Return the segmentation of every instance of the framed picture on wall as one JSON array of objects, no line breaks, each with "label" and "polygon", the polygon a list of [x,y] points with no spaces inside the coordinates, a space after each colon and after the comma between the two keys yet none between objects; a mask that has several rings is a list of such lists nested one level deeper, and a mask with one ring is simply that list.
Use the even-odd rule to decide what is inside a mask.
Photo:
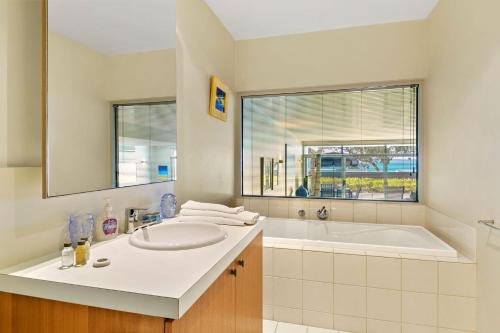
[{"label": "framed picture on wall", "polygon": [[228,93],[229,89],[222,81],[215,76],[212,76],[211,81],[211,88],[210,99],[209,114],[214,117],[221,120],[225,121],[227,120],[228,104]]}]

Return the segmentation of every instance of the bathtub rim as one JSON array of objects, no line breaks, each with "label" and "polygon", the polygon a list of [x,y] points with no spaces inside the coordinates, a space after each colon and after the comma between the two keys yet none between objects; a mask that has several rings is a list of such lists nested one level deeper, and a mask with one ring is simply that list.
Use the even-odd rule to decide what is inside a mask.
[{"label": "bathtub rim", "polygon": [[399,246],[379,245],[359,243],[340,242],[317,240],[294,238],[288,238],[264,236],[264,242],[265,246],[272,247],[276,244],[290,245],[298,249],[303,249],[303,247],[318,247],[343,250],[350,250],[366,252],[378,252],[405,255],[418,255],[430,257],[438,257],[454,259],[458,259],[461,255],[457,250],[423,226],[417,225],[384,224],[380,223],[369,223],[347,222],[329,220],[325,221],[305,219],[294,219],[286,218],[264,217],[264,230],[265,232],[266,221],[274,222],[283,221],[288,221],[307,222],[315,224],[326,223],[333,223],[372,227],[383,227],[401,229],[405,230],[412,229],[417,229],[425,232],[427,236],[436,241],[446,249],[412,248]]}]

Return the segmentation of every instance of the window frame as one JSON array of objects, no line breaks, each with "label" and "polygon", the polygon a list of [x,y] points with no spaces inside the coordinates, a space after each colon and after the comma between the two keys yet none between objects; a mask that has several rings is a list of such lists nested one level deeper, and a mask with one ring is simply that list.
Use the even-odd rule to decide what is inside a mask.
[{"label": "window frame", "polygon": [[[240,189],[239,193],[242,198],[291,199],[304,200],[339,200],[365,202],[400,203],[417,204],[421,202],[421,173],[420,169],[421,165],[420,147],[421,143],[420,138],[420,102],[421,88],[422,84],[419,82],[412,81],[407,83],[369,86],[359,86],[347,88],[316,90],[307,91],[279,92],[274,91],[271,93],[264,92],[260,93],[240,94],[240,111],[239,115],[240,119],[240,163],[239,167],[240,171]],[[243,153],[244,133],[244,100],[249,98],[270,97],[280,97],[293,96],[310,95],[334,93],[374,90],[394,89],[397,88],[415,88],[415,164],[416,168],[415,173],[416,186],[415,193],[415,200],[395,200],[389,199],[385,200],[375,199],[355,199],[351,198],[315,197],[303,197],[280,195],[272,196],[266,195],[244,194],[243,182],[244,183],[243,171],[244,151]],[[284,173],[287,178],[287,171],[285,167]],[[287,158],[285,150],[285,160]]]}]

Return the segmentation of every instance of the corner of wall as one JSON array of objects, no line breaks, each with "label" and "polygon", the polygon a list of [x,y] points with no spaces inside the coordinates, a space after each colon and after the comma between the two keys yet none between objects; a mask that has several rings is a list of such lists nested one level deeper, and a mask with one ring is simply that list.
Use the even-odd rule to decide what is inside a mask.
[{"label": "corner of wall", "polygon": [[215,75],[224,81],[230,88],[234,88],[234,76],[235,42],[229,33],[203,0],[184,0],[177,3],[177,53],[178,87],[177,91],[179,171],[178,186],[179,203],[191,199],[224,203],[229,203],[234,198],[235,128],[235,95],[232,91],[229,96],[229,108],[228,121],[224,122],[208,116],[210,85],[210,76]]}]

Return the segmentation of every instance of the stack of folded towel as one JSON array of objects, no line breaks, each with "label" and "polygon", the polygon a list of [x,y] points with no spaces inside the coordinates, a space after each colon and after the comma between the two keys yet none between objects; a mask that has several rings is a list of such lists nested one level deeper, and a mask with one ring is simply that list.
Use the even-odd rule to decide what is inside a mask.
[{"label": "stack of folded towel", "polygon": [[180,222],[205,222],[219,224],[243,226],[244,225],[252,225],[256,223],[259,217],[259,214],[246,211],[245,212],[243,207],[229,207],[218,204],[204,203],[193,201],[189,201],[184,204],[181,207],[179,219]]}]

